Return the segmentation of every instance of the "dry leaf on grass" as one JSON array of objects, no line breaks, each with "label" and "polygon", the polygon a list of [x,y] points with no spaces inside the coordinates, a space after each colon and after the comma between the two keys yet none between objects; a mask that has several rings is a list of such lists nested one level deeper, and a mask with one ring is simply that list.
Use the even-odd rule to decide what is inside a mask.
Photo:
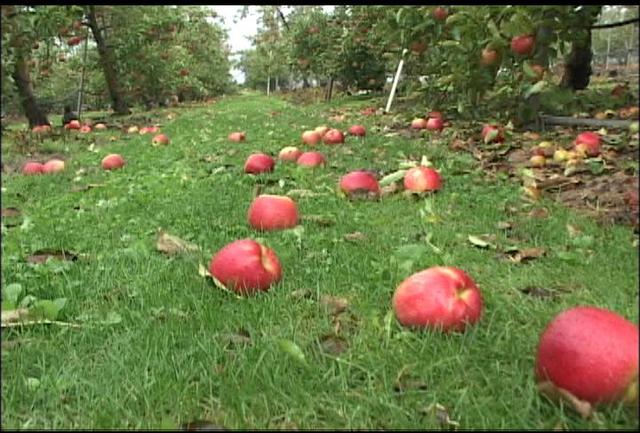
[{"label": "dry leaf on grass", "polygon": [[64,260],[71,261],[75,261],[78,259],[79,255],[73,252],[62,250],[57,250],[44,249],[35,251],[32,255],[27,256],[27,262],[34,264],[42,264],[46,262],[50,259]]},{"label": "dry leaf on grass", "polygon": [[589,402],[581,400],[566,390],[556,387],[551,381],[546,381],[538,383],[537,387],[540,392],[550,398],[551,400],[556,401],[560,400],[566,403],[586,420],[594,414],[594,409]]},{"label": "dry leaf on grass", "polygon": [[363,241],[367,239],[366,235],[358,231],[344,235],[344,239],[348,241],[353,242]]},{"label": "dry leaf on grass", "polygon": [[337,315],[347,310],[349,304],[348,300],[344,298],[327,295],[321,295],[319,302],[329,310],[331,315]]},{"label": "dry leaf on grass", "polygon": [[158,231],[156,246],[157,250],[168,255],[180,254],[200,251],[200,247],[192,243],[183,240],[167,233],[162,230]]},{"label": "dry leaf on grass", "polygon": [[511,262],[518,263],[541,257],[547,253],[545,248],[538,247],[536,248],[527,248],[523,249],[515,248],[511,248],[504,251],[503,257]]},{"label": "dry leaf on grass", "polygon": [[20,215],[21,213],[19,209],[11,207],[7,207],[9,208],[2,208],[1,215],[3,217],[15,217]]},{"label": "dry leaf on grass", "polygon": [[327,334],[319,338],[318,342],[322,351],[335,356],[339,355],[344,352],[348,349],[348,344],[346,340],[334,334]]}]

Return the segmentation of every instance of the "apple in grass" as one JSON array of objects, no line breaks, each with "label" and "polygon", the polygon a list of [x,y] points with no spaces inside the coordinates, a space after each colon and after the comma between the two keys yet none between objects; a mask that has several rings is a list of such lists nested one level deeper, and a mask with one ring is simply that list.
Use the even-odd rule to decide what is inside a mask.
[{"label": "apple in grass", "polygon": [[302,141],[304,144],[311,145],[315,145],[319,143],[322,139],[322,134],[319,132],[315,130],[307,130],[302,133]]},{"label": "apple in grass", "polygon": [[430,191],[436,191],[440,189],[442,184],[442,180],[440,174],[433,168],[422,166],[409,169],[405,174],[403,181],[405,189],[411,192],[420,193]]},{"label": "apple in grass", "polygon": [[52,159],[48,161],[43,165],[43,173],[47,173],[48,174],[60,172],[64,170],[65,166],[65,162],[61,160],[57,159]]},{"label": "apple in grass", "polygon": [[374,175],[367,171],[359,170],[348,173],[340,179],[339,186],[340,190],[350,199],[361,198],[379,198],[381,191],[378,181]]},{"label": "apple in grass", "polygon": [[170,139],[164,134],[157,134],[152,140],[152,144],[155,146],[163,145],[167,145],[170,143]]},{"label": "apple in grass", "polygon": [[233,132],[228,135],[228,140],[234,142],[241,142],[245,140],[246,138],[246,134],[243,132]]},{"label": "apple in grass", "polygon": [[107,129],[107,126],[103,123],[97,123],[94,127],[95,130],[103,130]]},{"label": "apple in grass", "polygon": [[440,117],[430,117],[427,121],[426,125],[426,129],[436,131],[441,131],[444,127],[444,123],[442,118]]},{"label": "apple in grass", "polygon": [[270,156],[266,154],[262,153],[256,153],[249,156],[246,161],[244,167],[245,173],[256,174],[273,171],[275,164],[274,159]]},{"label": "apple in grass", "polygon": [[553,397],[568,393],[580,400],[594,405],[622,401],[636,405],[638,401],[638,355],[639,333],[638,326],[616,313],[602,308],[587,306],[579,306],[563,311],[552,320],[541,334],[536,353],[535,375],[540,391]]},{"label": "apple in grass", "polygon": [[90,133],[92,129],[91,130],[91,126],[87,125],[83,125],[79,130],[80,133]]},{"label": "apple in grass", "polygon": [[77,120],[71,120],[70,122],[64,125],[64,128],[70,130],[79,130],[81,129],[81,125],[79,121]]},{"label": "apple in grass", "polygon": [[584,132],[579,134],[574,141],[575,149],[577,152],[591,157],[594,157],[600,154],[601,138],[599,134],[592,132]]},{"label": "apple in grass", "polygon": [[349,134],[355,136],[360,136],[362,137],[366,135],[366,129],[361,125],[352,125],[348,130]]},{"label": "apple in grass", "polygon": [[312,167],[323,166],[326,164],[326,160],[325,156],[321,153],[316,151],[312,151],[310,152],[305,152],[300,155],[296,161],[299,166],[308,167]]},{"label": "apple in grass", "polygon": [[28,161],[23,165],[22,170],[22,174],[25,175],[34,175],[41,174],[43,173],[44,167],[42,163],[34,161]]},{"label": "apple in grass", "polygon": [[102,161],[101,165],[104,170],[111,170],[118,169],[122,168],[125,164],[125,159],[119,154],[108,154]]},{"label": "apple in grass", "polygon": [[280,261],[273,250],[251,239],[241,239],[226,245],[213,256],[209,266],[209,273],[227,288],[243,295],[250,295],[262,291],[268,291],[270,287],[281,279],[282,273]]},{"label": "apple in grass", "polygon": [[[497,125],[493,124],[485,124],[482,130],[481,135],[483,139],[487,142],[494,142],[499,143],[505,140],[503,132],[503,128]],[[486,138],[490,133],[493,138]]]},{"label": "apple in grass", "polygon": [[50,132],[51,132],[51,126],[47,124],[42,124],[44,125],[37,125],[32,128],[32,132],[35,133],[40,134],[44,134]]},{"label": "apple in grass", "polygon": [[438,267],[432,267],[412,275],[405,279],[395,290],[392,301],[393,309],[397,319],[404,326],[415,328],[428,328],[437,329],[445,332],[462,331],[479,320],[482,314],[483,304],[481,293],[474,281],[463,271],[454,267]]},{"label": "apple in grass", "polygon": [[249,223],[254,229],[267,231],[293,228],[298,224],[299,216],[297,205],[291,198],[285,196],[262,194],[255,198],[251,204],[248,213],[248,219]]},{"label": "apple in grass", "polygon": [[426,129],[427,125],[427,120],[423,118],[416,118],[412,120],[411,125],[410,125],[412,129]]},{"label": "apple in grass", "polygon": [[292,146],[288,146],[281,149],[278,155],[278,159],[283,161],[294,162],[302,155],[302,151],[297,148],[298,147]]},{"label": "apple in grass", "polygon": [[336,129],[329,129],[324,135],[322,138],[324,143],[327,144],[337,144],[344,143],[344,135],[340,130]]},{"label": "apple in grass", "polygon": [[321,138],[323,137],[330,128],[324,125],[323,125],[315,128],[314,131],[320,134]]}]

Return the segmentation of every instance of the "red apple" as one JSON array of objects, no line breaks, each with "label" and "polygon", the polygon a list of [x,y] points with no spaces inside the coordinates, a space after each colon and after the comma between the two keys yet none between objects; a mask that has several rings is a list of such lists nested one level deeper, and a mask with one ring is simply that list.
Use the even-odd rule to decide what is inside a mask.
[{"label": "red apple", "polygon": [[245,173],[257,174],[265,172],[269,172],[273,171],[275,163],[274,159],[270,156],[263,153],[257,153],[249,156],[246,161],[244,167]]},{"label": "red apple", "polygon": [[233,132],[228,135],[228,140],[234,142],[240,142],[245,140],[246,138],[246,134],[243,132]]},{"label": "red apple", "polygon": [[158,145],[167,145],[170,143],[170,139],[164,134],[157,134],[152,140],[152,144],[157,146]]},{"label": "red apple", "polygon": [[536,382],[550,382],[554,387],[567,391],[579,399],[593,404],[614,402],[622,399],[637,404],[639,327],[616,313],[602,308],[587,306],[578,306],[562,312],[551,321],[541,335],[537,350],[535,372]]},{"label": "red apple", "polygon": [[478,321],[482,313],[483,305],[482,297],[479,289],[471,278],[463,271],[454,267],[438,267],[432,267],[412,275],[403,281],[397,288],[393,296],[392,304],[396,316],[400,323],[405,326],[419,328],[432,328],[439,329],[444,332],[461,331]]},{"label": "red apple", "polygon": [[22,168],[22,174],[25,175],[31,175],[42,174],[44,170],[44,167],[41,163],[33,161],[29,161],[24,164]]},{"label": "red apple", "polygon": [[302,151],[300,151],[297,147],[293,146],[287,146],[282,149],[279,153],[278,158],[283,161],[294,162],[302,155]]},{"label": "red apple", "polygon": [[64,128],[66,129],[73,130],[79,130],[81,129],[81,125],[79,121],[77,120],[71,120],[69,123],[65,124]]},{"label": "red apple", "polygon": [[358,198],[362,196],[370,198],[377,198],[380,194],[380,186],[375,176],[369,172],[365,171],[353,171],[343,176],[339,183],[340,190],[350,198]]},{"label": "red apple", "polygon": [[51,132],[51,126],[47,124],[42,124],[44,125],[39,125],[35,126],[32,128],[32,132],[39,134],[45,134]]},{"label": "red apple", "polygon": [[326,163],[326,159],[322,153],[314,151],[306,152],[302,153],[296,161],[297,164],[301,166],[308,167],[324,166]]},{"label": "red apple", "polygon": [[601,140],[600,135],[594,132],[583,132],[577,136],[574,142],[575,148],[576,151],[582,154],[586,154],[587,156],[594,157],[600,154],[600,150]]},{"label": "red apple", "polygon": [[414,129],[426,129],[427,125],[427,120],[423,118],[416,118],[412,120],[411,124],[411,128]]},{"label": "red apple", "polygon": [[61,160],[57,159],[52,159],[48,161],[43,165],[43,173],[55,173],[63,171],[65,167],[65,162]]},{"label": "red apple", "polygon": [[489,124],[485,124],[482,130],[481,135],[483,139],[491,132],[493,131],[497,131],[497,135],[491,141],[498,143],[500,142],[504,142],[505,139],[503,133],[503,128],[497,125]]},{"label": "red apple", "polygon": [[348,131],[350,135],[357,136],[365,136],[366,134],[366,129],[361,125],[354,125],[350,127]]},{"label": "red apple", "polygon": [[102,168],[105,170],[112,170],[121,168],[125,165],[125,161],[121,155],[117,154],[110,154],[105,157],[102,161]]},{"label": "red apple", "polygon": [[318,132],[322,138],[330,128],[324,125],[323,125],[315,128],[314,131]]},{"label": "red apple", "polygon": [[493,66],[499,64],[501,60],[500,54],[497,50],[489,48],[485,48],[482,52],[480,61],[483,66]]},{"label": "red apple", "polygon": [[103,123],[97,123],[94,127],[95,130],[102,130],[107,129],[107,126]]},{"label": "red apple", "polygon": [[433,11],[433,16],[436,20],[441,21],[445,21],[448,16],[448,11],[444,7],[438,6]]},{"label": "red apple", "polygon": [[441,188],[442,180],[440,174],[434,169],[424,166],[420,166],[409,169],[405,174],[404,179],[404,186],[406,190],[418,193],[429,191],[436,191]]},{"label": "red apple", "polygon": [[67,40],[67,44],[70,46],[74,46],[79,44],[83,41],[82,37],[77,36],[73,36]]},{"label": "red apple", "polygon": [[314,130],[308,130],[303,132],[302,137],[302,142],[305,144],[310,145],[314,145],[318,144],[321,140],[323,135],[319,132]]},{"label": "red apple", "polygon": [[511,49],[515,54],[522,55],[528,55],[532,53],[535,45],[535,40],[533,35],[520,35],[512,38],[511,43]]},{"label": "red apple", "polygon": [[442,118],[438,117],[432,117],[427,120],[426,127],[426,129],[431,130],[440,131],[443,129],[444,125]]},{"label": "red apple", "polygon": [[293,228],[298,224],[299,217],[296,203],[290,198],[285,196],[262,194],[255,198],[250,206],[248,213],[249,224],[255,229],[260,230],[277,230]]},{"label": "red apple", "polygon": [[336,129],[330,129],[324,134],[323,138],[323,142],[326,144],[337,144],[344,143],[344,136],[342,132],[340,130]]},{"label": "red apple", "polygon": [[91,131],[91,127],[88,125],[82,125],[79,131],[81,133],[90,133]]},{"label": "red apple", "polygon": [[209,268],[210,273],[226,287],[240,294],[247,295],[253,294],[259,291],[268,291],[271,285],[279,281],[282,277],[281,264],[275,252],[267,247],[251,239],[243,239],[230,243],[217,252],[212,258]]}]

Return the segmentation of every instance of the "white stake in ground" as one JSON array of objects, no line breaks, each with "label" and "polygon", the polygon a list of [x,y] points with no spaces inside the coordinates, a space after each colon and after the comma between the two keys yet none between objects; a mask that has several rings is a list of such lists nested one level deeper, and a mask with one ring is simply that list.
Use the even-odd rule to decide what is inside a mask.
[{"label": "white stake in ground", "polygon": [[404,49],[402,53],[400,61],[393,81],[389,97],[386,105],[385,112],[389,112],[396,90],[400,75],[403,67],[404,61],[404,57],[408,51],[407,49]]}]

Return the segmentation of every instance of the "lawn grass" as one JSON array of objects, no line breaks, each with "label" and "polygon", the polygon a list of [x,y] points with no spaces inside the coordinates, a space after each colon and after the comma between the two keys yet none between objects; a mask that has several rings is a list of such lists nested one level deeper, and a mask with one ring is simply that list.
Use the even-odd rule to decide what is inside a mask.
[{"label": "lawn grass", "polygon": [[[84,324],[78,329],[48,324],[2,331],[2,428],[167,428],[202,418],[232,429],[294,428],[309,429],[447,429],[444,414],[466,429],[635,428],[639,422],[631,411],[616,405],[600,409],[593,420],[584,420],[564,406],[551,403],[536,392],[533,376],[535,350],[540,332],[558,312],[584,303],[611,309],[638,323],[638,250],[629,227],[604,227],[549,200],[532,205],[522,200],[519,186],[502,179],[487,181],[469,155],[449,152],[445,139],[410,139],[373,132],[374,118],[352,116],[343,122],[330,122],[324,116],[328,105],[294,106],[276,98],[246,93],[206,106],[172,109],[179,116],[171,122],[162,116],[162,131],[173,140],[168,147],[151,147],[151,136],[126,135],[113,130],[42,144],[47,150],[67,156],[67,170],[56,176],[2,175],[2,207],[17,207],[22,213],[19,225],[5,229],[2,236],[2,286],[16,282],[37,299],[68,298],[59,320]],[[466,271],[482,289],[486,309],[480,322],[464,334],[404,330],[391,315],[391,297],[398,284],[410,274],[434,265],[454,265]],[[284,269],[284,279],[266,294],[239,299],[198,274],[198,264],[207,265],[215,251],[239,238],[259,239],[277,252]],[[431,197],[410,200],[399,193],[376,202],[349,202],[335,192],[341,174],[365,167],[387,173],[397,169],[400,159],[426,155],[445,177],[444,189]],[[345,146],[318,146],[330,162],[325,169],[307,170],[279,163],[273,173],[256,177],[241,173],[245,158],[255,150],[275,154],[284,146],[298,145],[301,132],[324,123],[344,128],[352,122],[367,125],[370,134],[364,140],[348,137]],[[246,213],[258,183],[264,192],[283,194],[297,188],[318,193],[296,199],[302,215],[320,215],[334,224],[305,220],[300,229],[257,234],[246,224]],[[496,259],[497,251],[477,248],[467,240],[468,235],[497,234],[496,244],[546,248],[546,256],[519,264]],[[202,253],[168,258],[155,250],[155,232],[159,228],[201,246]],[[28,264],[25,257],[42,248],[61,249],[83,254],[77,261]],[[128,163],[122,171],[104,172],[98,164],[107,153],[121,153]],[[323,294],[348,299],[348,311],[337,316],[318,300]],[[4,164],[25,160],[8,140],[2,144]],[[306,364],[280,347],[281,339],[295,343],[305,355]],[[322,347],[321,340],[334,332],[339,320],[338,337],[327,337],[345,350],[338,354]],[[522,293],[526,287],[544,287],[557,297],[536,297]],[[245,143],[228,143],[227,134],[240,129],[248,133]],[[549,218],[528,218],[531,207],[547,207]],[[577,241],[568,233],[567,223],[583,230]],[[496,227],[498,221],[512,221],[512,234]],[[359,230],[367,239],[348,241],[344,236]],[[99,323],[115,313],[122,319],[117,323]],[[101,184],[86,191],[74,191],[74,186]],[[332,107],[355,103],[351,101],[333,101]],[[23,341],[12,348],[3,348],[10,341]],[[311,296],[296,296],[306,289]]]}]

